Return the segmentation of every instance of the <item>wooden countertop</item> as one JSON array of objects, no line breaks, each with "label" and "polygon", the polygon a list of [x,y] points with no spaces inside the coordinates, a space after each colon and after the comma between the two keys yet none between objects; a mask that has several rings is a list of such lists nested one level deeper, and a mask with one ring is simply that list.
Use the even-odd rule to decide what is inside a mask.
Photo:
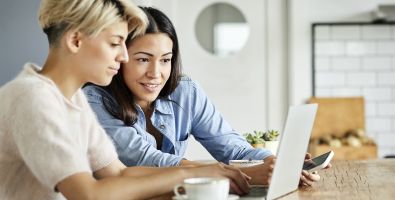
[{"label": "wooden countertop", "polygon": [[[349,199],[353,200],[374,199],[384,200],[389,199],[395,199],[395,159],[379,159],[375,160],[368,160],[358,161],[354,160],[350,161],[336,161],[332,162],[332,168],[320,171],[321,180],[312,187],[301,187],[297,190],[281,198],[281,200],[309,200],[313,199],[324,200],[331,200],[336,199],[340,200]],[[172,194],[169,194],[153,199],[158,200],[171,200]]]},{"label": "wooden countertop", "polygon": [[314,187],[309,187],[301,188],[295,193],[298,193],[299,199],[318,199],[322,200],[331,199],[378,199],[382,200],[387,199],[395,199],[395,159],[380,159],[376,160],[352,161],[334,161],[331,169],[320,171],[321,179]]}]

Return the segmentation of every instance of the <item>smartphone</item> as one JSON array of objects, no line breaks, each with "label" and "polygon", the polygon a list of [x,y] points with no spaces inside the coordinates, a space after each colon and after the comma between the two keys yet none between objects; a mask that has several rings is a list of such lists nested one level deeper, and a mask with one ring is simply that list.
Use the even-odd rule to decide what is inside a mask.
[{"label": "smartphone", "polygon": [[303,165],[303,170],[311,171],[315,171],[319,169],[325,168],[328,165],[332,158],[334,154],[333,150],[323,154],[312,159],[308,161],[305,161]]}]

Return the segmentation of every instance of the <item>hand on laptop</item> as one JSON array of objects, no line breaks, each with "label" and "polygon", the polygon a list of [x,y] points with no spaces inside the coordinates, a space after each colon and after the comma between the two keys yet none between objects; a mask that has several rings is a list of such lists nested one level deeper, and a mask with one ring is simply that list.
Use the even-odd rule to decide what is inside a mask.
[{"label": "hand on laptop", "polygon": [[195,172],[194,177],[199,177],[214,176],[225,177],[229,179],[230,181],[230,189],[231,193],[235,193],[239,195],[247,194],[249,191],[249,186],[248,182],[251,178],[247,175],[243,173],[240,169],[221,163],[216,163],[212,164],[205,164],[194,166],[184,166],[187,168],[192,168],[189,170],[191,170]]},{"label": "hand on laptop", "polygon": [[265,158],[263,164],[260,164],[248,167],[243,167],[239,169],[246,174],[251,177],[251,179],[248,184],[255,185],[269,185],[271,179],[274,166],[276,157],[274,156],[270,156],[266,158]]},{"label": "hand on laptop", "polygon": [[[301,186],[313,186],[314,183],[319,181],[320,179],[320,177],[317,171],[310,173],[308,171],[304,170],[302,170],[302,172],[299,184]],[[310,153],[306,153],[305,160],[306,161],[310,160],[312,157]],[[325,168],[326,169],[331,167],[331,166],[330,162]]]}]

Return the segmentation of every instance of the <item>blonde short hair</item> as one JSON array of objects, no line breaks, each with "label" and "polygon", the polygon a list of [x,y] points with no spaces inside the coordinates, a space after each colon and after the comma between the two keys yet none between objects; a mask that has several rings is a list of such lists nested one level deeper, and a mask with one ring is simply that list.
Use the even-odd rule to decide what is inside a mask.
[{"label": "blonde short hair", "polygon": [[147,18],[143,11],[132,3],[131,0],[42,0],[39,11],[39,22],[42,29],[47,34],[50,45],[57,45],[63,34],[69,30],[74,29],[78,30],[89,36],[97,36],[102,30],[115,23],[124,21],[128,22],[129,31],[133,31],[133,35],[132,37],[143,34],[148,23]]}]

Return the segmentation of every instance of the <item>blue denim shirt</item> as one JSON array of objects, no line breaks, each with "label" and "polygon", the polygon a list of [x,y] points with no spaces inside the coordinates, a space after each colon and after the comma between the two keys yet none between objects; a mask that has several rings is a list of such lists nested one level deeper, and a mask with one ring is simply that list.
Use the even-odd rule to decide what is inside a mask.
[{"label": "blue denim shirt", "polygon": [[221,115],[210,101],[199,85],[187,77],[183,77],[175,91],[169,96],[169,100],[159,99],[155,101],[154,111],[151,117],[152,124],[157,130],[163,134],[163,141],[161,150],[156,149],[156,141],[154,137],[146,131],[146,123],[145,116],[141,108],[137,104],[138,116],[137,123],[132,126],[127,126],[120,120],[112,116],[105,108],[102,99],[102,95],[108,93],[101,88],[93,85],[89,85],[83,89],[93,110],[96,114],[99,121],[115,144],[120,159],[125,165],[130,166],[142,165],[149,166],[177,166],[182,159],[186,149],[188,139],[192,134],[197,141],[201,143],[216,160],[226,163],[233,159],[263,159],[270,155],[270,151],[262,149],[254,149],[241,135],[237,133]]}]

